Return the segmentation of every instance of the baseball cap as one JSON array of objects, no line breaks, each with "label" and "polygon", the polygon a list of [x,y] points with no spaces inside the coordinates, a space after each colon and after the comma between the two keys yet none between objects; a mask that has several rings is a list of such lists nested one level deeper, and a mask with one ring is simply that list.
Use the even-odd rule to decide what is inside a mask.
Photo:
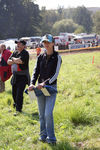
[{"label": "baseball cap", "polygon": [[47,34],[43,36],[41,42],[42,42],[46,41],[52,43],[50,42],[54,42],[54,39],[52,35],[51,34]]},{"label": "baseball cap", "polygon": [[26,41],[23,40],[19,40],[14,42],[17,44],[18,43],[23,43],[21,44],[26,45]]}]

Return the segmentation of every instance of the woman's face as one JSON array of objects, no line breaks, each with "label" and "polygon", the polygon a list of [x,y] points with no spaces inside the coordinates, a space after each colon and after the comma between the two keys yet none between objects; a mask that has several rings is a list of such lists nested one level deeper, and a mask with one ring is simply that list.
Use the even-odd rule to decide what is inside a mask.
[{"label": "woman's face", "polygon": [[50,50],[51,48],[51,51],[54,45],[53,41],[52,43],[51,43],[47,41],[44,41],[43,44],[45,48],[45,49]]}]

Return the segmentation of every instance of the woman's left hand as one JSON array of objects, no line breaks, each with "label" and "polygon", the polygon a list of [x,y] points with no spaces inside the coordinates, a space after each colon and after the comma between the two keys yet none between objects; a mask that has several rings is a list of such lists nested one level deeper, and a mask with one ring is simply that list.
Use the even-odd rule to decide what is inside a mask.
[{"label": "woman's left hand", "polygon": [[45,82],[43,82],[39,84],[35,87],[37,87],[39,89],[43,88],[45,84]]}]

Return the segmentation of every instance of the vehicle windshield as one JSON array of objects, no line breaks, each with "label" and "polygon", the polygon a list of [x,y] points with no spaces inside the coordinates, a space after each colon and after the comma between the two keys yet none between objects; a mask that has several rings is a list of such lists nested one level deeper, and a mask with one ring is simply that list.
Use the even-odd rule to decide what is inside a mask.
[{"label": "vehicle windshield", "polygon": [[39,43],[41,39],[39,38],[33,38],[32,37],[31,42],[38,42]]}]

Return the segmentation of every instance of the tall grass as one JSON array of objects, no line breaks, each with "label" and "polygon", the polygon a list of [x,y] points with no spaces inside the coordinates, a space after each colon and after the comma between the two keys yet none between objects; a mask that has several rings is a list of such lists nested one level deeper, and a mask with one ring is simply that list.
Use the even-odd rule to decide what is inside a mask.
[{"label": "tall grass", "polygon": [[[13,100],[11,94],[11,89],[10,80],[6,82],[6,90],[4,93],[0,93],[0,150],[73,150],[80,149],[78,150],[84,149],[91,150],[100,149],[100,68],[99,70],[100,62],[100,52],[95,52],[91,53],[87,53],[70,55],[66,55],[62,56],[62,64],[60,72],[58,79],[58,93],[55,106],[54,113],[55,131],[57,139],[57,145],[55,146],[49,145],[45,143],[38,142],[39,132],[39,120],[37,103],[36,99],[32,104],[28,96],[24,94],[24,98],[23,113],[16,117],[12,116],[15,111],[13,108]],[[30,60],[30,73],[32,74],[36,59]],[[92,64],[92,59],[94,55],[94,64]],[[10,108],[13,112],[8,112]]]}]

